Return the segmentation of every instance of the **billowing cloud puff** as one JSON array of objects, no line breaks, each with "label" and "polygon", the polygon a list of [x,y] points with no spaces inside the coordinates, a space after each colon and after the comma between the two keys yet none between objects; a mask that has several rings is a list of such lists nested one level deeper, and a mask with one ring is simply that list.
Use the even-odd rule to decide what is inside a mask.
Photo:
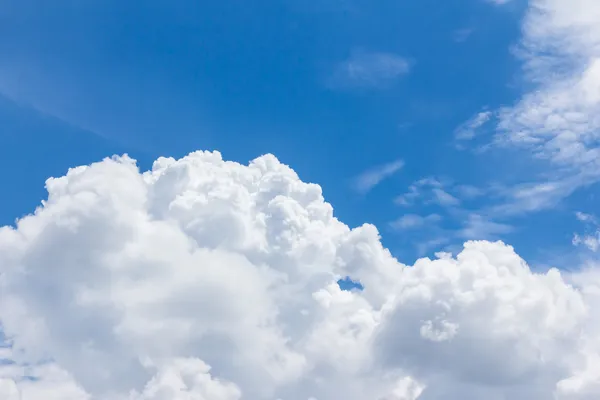
[{"label": "billowing cloud puff", "polygon": [[[0,356],[0,395],[3,399],[120,400],[320,400],[563,399],[595,399],[599,397],[600,301],[592,279],[573,280],[570,286],[556,269],[543,274],[533,273],[512,248],[500,242],[468,242],[456,258],[443,253],[438,260],[420,259],[412,267],[401,264],[382,246],[375,226],[367,225],[351,229],[335,218],[318,185],[301,182],[295,172],[270,155],[259,157],[246,166],[223,160],[218,152],[195,152],[181,159],[159,158],[148,172],[140,173],[132,158],[118,157],[70,170],[65,176],[47,180],[48,199],[33,214],[20,219],[15,227],[0,227],[1,325],[7,342]],[[346,275],[362,283],[364,291],[342,291],[335,282]]]}]

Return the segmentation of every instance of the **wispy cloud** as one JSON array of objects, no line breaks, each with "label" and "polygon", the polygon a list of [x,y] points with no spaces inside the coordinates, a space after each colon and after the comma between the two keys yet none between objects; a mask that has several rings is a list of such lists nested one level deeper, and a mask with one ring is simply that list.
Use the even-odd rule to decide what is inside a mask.
[{"label": "wispy cloud", "polygon": [[496,189],[496,194],[501,200],[490,208],[490,212],[496,215],[511,216],[548,209],[554,207],[558,204],[565,198],[571,195],[583,183],[576,177],[569,177],[552,180],[546,180],[534,181],[521,184]]},{"label": "wispy cloud", "polygon": [[575,213],[575,215],[578,220],[582,222],[591,222],[596,224],[596,218],[592,215],[587,213],[579,212],[579,211]]},{"label": "wispy cloud", "polygon": [[460,204],[460,200],[450,194],[441,188],[433,188],[432,191],[434,195],[434,201],[438,203],[439,205],[444,206],[455,206]]},{"label": "wispy cloud", "polygon": [[464,198],[469,199],[475,198],[481,196],[486,192],[482,189],[472,185],[462,184],[464,185],[458,185],[454,188],[459,196]]},{"label": "wispy cloud", "polygon": [[[596,0],[578,0],[575,7],[569,1],[547,0],[530,0],[522,28],[523,35],[514,53],[523,61],[523,78],[529,85],[523,96],[512,105],[494,110],[485,110],[478,113],[455,130],[454,134],[456,141],[463,142],[476,138],[484,127],[494,122],[492,141],[479,149],[499,147],[507,149],[524,149],[545,166],[543,174],[524,174],[524,181],[520,184],[505,188],[498,193],[503,200],[486,210],[491,214],[505,216],[537,211],[553,207],[581,187],[600,182],[600,23],[600,3]],[[498,4],[503,4],[509,1],[489,1]],[[463,144],[457,144],[457,148],[463,148]]]},{"label": "wispy cloud", "polygon": [[469,215],[462,229],[459,231],[458,236],[466,240],[477,239],[485,239],[489,240],[496,239],[500,235],[512,232],[514,228],[508,224],[500,223],[494,221],[488,217],[474,213]]},{"label": "wispy cloud", "polygon": [[395,160],[395,161],[385,164],[377,166],[364,172],[355,178],[354,182],[354,186],[357,191],[362,193],[366,193],[368,192],[385,179],[393,175],[397,172],[404,166],[404,162],[401,160]]},{"label": "wispy cloud", "polygon": [[437,214],[432,214],[423,216],[416,214],[406,214],[396,220],[391,222],[390,225],[394,230],[406,230],[419,228],[425,225],[430,224],[434,224],[440,221],[443,218]]},{"label": "wispy cloud", "polygon": [[454,207],[460,205],[461,201],[459,198],[448,192],[452,189],[458,193],[471,190],[472,194],[479,189],[469,185],[468,189],[463,188],[459,190],[458,186],[454,187],[451,182],[443,182],[437,178],[429,177],[416,181],[408,187],[407,192],[398,196],[394,199],[394,203],[401,206],[412,206],[418,201],[424,204],[437,204],[443,207]]},{"label": "wispy cloud", "polygon": [[[508,211],[497,209],[501,206],[492,206],[496,202],[503,206],[509,202],[504,198],[511,195],[510,188],[499,188],[491,187],[481,188],[471,185],[458,185],[449,180],[428,177],[417,181],[410,185],[407,192],[399,196],[394,200],[396,204],[408,207],[416,206],[427,207],[435,204],[442,208],[440,213],[422,215],[415,213],[408,213],[389,223],[390,227],[397,231],[403,231],[420,229],[421,233],[426,232],[428,240],[420,240],[415,244],[417,252],[421,255],[431,250],[453,250],[455,246],[465,240],[482,239],[494,240],[502,238],[516,229],[510,223]],[[468,202],[486,194],[487,201]],[[524,198],[528,188],[522,187]],[[530,194],[535,192],[535,188],[529,188]],[[449,221],[449,224],[441,224],[442,221]]]},{"label": "wispy cloud", "polygon": [[579,187],[600,181],[600,23],[600,3],[596,0],[579,0],[574,4],[568,1],[546,0],[530,0],[522,28],[523,36],[516,53],[523,62],[524,77],[532,85],[532,90],[525,93],[514,105],[498,110],[498,125],[494,144],[525,149],[539,159],[547,160],[549,168],[556,172],[552,183],[547,183],[547,177],[540,178],[539,182],[531,182],[530,194],[518,191],[514,194],[530,204],[529,209],[541,209],[569,195]]},{"label": "wispy cloud", "polygon": [[464,42],[473,34],[474,30],[473,28],[462,28],[464,29],[459,29],[455,31],[454,30],[453,37],[454,41],[458,43],[460,43]]},{"label": "wispy cloud", "polygon": [[505,235],[514,231],[515,229],[512,225],[494,220],[492,216],[487,215],[463,209],[457,209],[453,217],[460,222],[459,228],[453,229],[445,228],[439,224],[443,217],[436,214],[429,215],[425,217],[411,214],[392,222],[391,227],[398,231],[405,231],[411,229],[421,228],[423,230],[427,229],[429,239],[425,240],[420,240],[414,243],[417,251],[421,256],[430,251],[456,251],[465,240],[494,240],[503,239]]},{"label": "wispy cloud", "polygon": [[393,84],[400,78],[409,72],[411,68],[411,63],[405,58],[396,54],[381,52],[372,52],[356,51],[348,59],[338,64],[335,69],[329,81],[330,86],[338,88],[364,88],[379,89],[387,87]]},{"label": "wispy cloud", "polygon": [[578,246],[583,245],[593,252],[597,252],[600,247],[600,232],[596,232],[595,234],[589,235],[580,236],[579,234],[575,234],[572,241],[573,245]]},{"label": "wispy cloud", "polygon": [[573,245],[578,246],[584,246],[588,249],[593,252],[597,252],[600,248],[600,225],[594,215],[589,214],[581,212],[576,212],[575,215],[577,219],[585,224],[586,232],[582,234],[574,233],[572,241]]},{"label": "wispy cloud", "polygon": [[394,199],[394,203],[401,206],[411,206],[419,199],[425,196],[429,192],[431,191],[431,188],[439,188],[443,186],[437,179],[429,177],[430,178],[424,178],[414,182],[408,187],[408,191],[403,194],[399,195]]},{"label": "wispy cloud", "polygon": [[478,130],[491,120],[494,114],[490,111],[483,111],[478,113],[455,129],[454,136],[456,140],[472,140],[478,134]]}]

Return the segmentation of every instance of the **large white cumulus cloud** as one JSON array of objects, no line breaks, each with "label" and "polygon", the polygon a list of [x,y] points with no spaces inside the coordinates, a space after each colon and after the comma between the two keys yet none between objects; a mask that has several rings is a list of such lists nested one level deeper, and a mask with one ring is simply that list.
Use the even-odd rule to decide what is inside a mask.
[{"label": "large white cumulus cloud", "polygon": [[[273,156],[261,156],[246,166],[223,160],[218,152],[195,152],[179,160],[159,158],[149,172],[140,173],[134,161],[125,156],[70,170],[66,176],[47,180],[48,198],[36,212],[19,220],[16,228],[0,227],[0,321],[9,346],[0,350],[0,399],[125,400],[319,400],[564,399],[596,399],[600,395],[599,366],[600,301],[592,279],[581,279],[571,287],[557,270],[535,275],[514,251],[503,243],[469,242],[456,258],[444,254],[437,260],[421,259],[413,267],[401,264],[381,245],[376,227],[369,225],[351,229],[335,218],[318,185],[306,183]],[[345,275],[364,284],[364,291],[342,291],[335,282]]]}]

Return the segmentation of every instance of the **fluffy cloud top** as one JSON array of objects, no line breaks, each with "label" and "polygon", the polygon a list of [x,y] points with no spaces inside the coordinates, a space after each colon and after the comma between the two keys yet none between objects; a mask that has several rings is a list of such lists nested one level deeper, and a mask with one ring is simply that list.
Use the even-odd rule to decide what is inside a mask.
[{"label": "fluffy cloud top", "polygon": [[[511,247],[499,242],[468,242],[457,258],[420,259],[412,267],[401,264],[381,245],[376,227],[366,225],[351,229],[335,218],[318,185],[301,182],[295,172],[270,155],[257,158],[247,166],[223,160],[218,152],[195,152],[181,159],[159,158],[149,172],[140,173],[134,161],[125,156],[71,169],[66,176],[47,180],[48,199],[34,213],[18,221],[17,227],[0,227],[1,324],[10,346],[3,348],[0,365],[0,397],[4,399],[119,400],[236,400],[240,399],[333,400],[550,399],[596,399],[600,393],[598,370],[600,321],[598,295],[588,278],[580,288],[568,285],[557,270],[535,275]],[[364,291],[343,292],[335,282],[344,275],[364,284]]]}]

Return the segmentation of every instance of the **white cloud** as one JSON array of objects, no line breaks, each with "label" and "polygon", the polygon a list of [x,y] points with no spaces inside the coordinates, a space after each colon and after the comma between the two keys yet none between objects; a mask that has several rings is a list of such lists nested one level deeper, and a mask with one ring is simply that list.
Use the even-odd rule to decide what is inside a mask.
[{"label": "white cloud", "polygon": [[406,206],[411,206],[419,199],[423,197],[434,188],[444,188],[441,182],[434,178],[429,177],[427,178],[423,178],[415,182],[410,185],[407,192],[403,194],[396,197],[394,201],[397,205]]},{"label": "white cloud", "polygon": [[597,252],[600,247],[600,232],[595,233],[597,234],[580,236],[579,234],[575,234],[572,241],[573,245],[578,246],[583,245],[593,252]]},{"label": "white cloud", "polygon": [[464,184],[462,185],[458,185],[455,189],[461,197],[468,199],[476,198],[477,197],[482,196],[485,192],[486,191],[482,189],[472,185]]},{"label": "white cloud", "polygon": [[[0,394],[23,400],[133,400],[338,399],[439,400],[443,399],[508,398],[519,400],[596,399],[600,394],[595,372],[600,333],[600,304],[589,279],[578,288],[571,287],[555,269],[541,275],[535,273],[504,243],[468,242],[457,258],[419,259],[412,267],[399,263],[381,243],[375,226],[367,225],[351,229],[335,218],[318,185],[303,183],[294,172],[272,156],[262,156],[246,166],[222,160],[219,153],[196,152],[180,160],[160,158],[149,172],[140,173],[133,161],[125,156],[73,169],[64,177],[47,180],[48,198],[36,212],[20,220],[16,228],[0,227],[0,323],[11,342],[11,366],[0,365]],[[364,291],[345,292],[335,282],[345,275],[364,285]]]},{"label": "white cloud", "polygon": [[514,215],[551,208],[557,204],[564,198],[570,195],[578,188],[578,180],[566,179],[560,180],[549,180],[537,182],[531,182],[502,188],[498,188],[499,195],[504,197],[504,201],[497,205],[491,207],[492,213],[505,215]]},{"label": "white cloud", "polygon": [[204,362],[198,359],[173,359],[167,364],[159,367],[157,373],[148,383],[144,388],[142,393],[131,393],[129,397],[132,400],[169,400],[173,399],[192,400],[239,400],[241,397],[241,393],[238,387],[231,383],[218,381],[212,378],[209,373],[210,369]]},{"label": "white cloud", "polygon": [[[573,192],[579,186],[597,182],[600,178],[600,42],[600,2],[593,0],[530,0],[528,10],[523,25],[523,35],[518,52],[524,63],[524,75],[533,88],[512,106],[501,109],[498,114],[499,121],[496,142],[503,145],[517,146],[529,150],[537,157],[548,161],[555,169],[554,184],[563,187],[549,196],[559,200]],[[539,205],[544,207],[554,203],[550,201]]]},{"label": "white cloud", "polygon": [[401,230],[405,230],[418,228],[426,224],[435,224],[441,220],[441,216],[437,214],[431,214],[426,216],[422,216],[417,214],[406,214],[389,224],[394,229]]},{"label": "white cloud", "polygon": [[478,134],[478,130],[491,120],[494,114],[490,111],[482,111],[477,114],[467,121],[462,124],[455,130],[454,135],[456,140],[472,140]]},{"label": "white cloud", "polygon": [[596,220],[594,216],[590,214],[578,211],[578,212],[575,213],[576,218],[580,221],[583,222],[591,222],[596,223]]},{"label": "white cloud", "polygon": [[329,83],[334,87],[349,88],[363,88],[380,89],[390,86],[403,76],[410,72],[411,64],[406,58],[392,53],[378,52],[355,51],[348,59],[337,65],[331,78]]},{"label": "white cloud", "polygon": [[404,166],[404,162],[401,160],[395,160],[395,161],[375,167],[361,174],[355,179],[354,186],[360,192],[365,193],[369,191],[385,179],[390,177],[400,170]]},{"label": "white cloud", "polygon": [[450,194],[444,190],[440,188],[433,188],[432,190],[434,197],[435,201],[439,204],[443,206],[455,206],[459,204],[460,204],[460,200]]},{"label": "white cloud", "polygon": [[462,239],[470,240],[477,239],[495,239],[499,235],[509,233],[514,229],[511,226],[506,224],[495,222],[484,216],[474,213],[468,215],[468,216],[463,227],[458,234]]},{"label": "white cloud", "polygon": [[400,379],[390,395],[381,400],[416,400],[420,397],[426,387],[421,384],[410,377],[405,377]]},{"label": "white cloud", "polygon": [[583,245],[591,251],[596,253],[600,248],[600,225],[594,215],[589,214],[581,212],[576,212],[575,214],[577,219],[585,224],[588,232],[582,235],[575,233],[572,240],[573,245],[578,246]]},{"label": "white cloud", "polygon": [[[419,180],[410,185],[407,192],[398,196],[394,200],[395,204],[403,206],[411,206],[418,200],[424,198],[423,203],[428,204],[435,203],[444,207],[452,207],[457,206],[462,202],[458,198],[449,193],[444,187],[453,185],[447,185],[448,181],[444,183],[437,179],[432,177],[428,177]],[[457,188],[450,188],[459,190],[461,190]]]}]

